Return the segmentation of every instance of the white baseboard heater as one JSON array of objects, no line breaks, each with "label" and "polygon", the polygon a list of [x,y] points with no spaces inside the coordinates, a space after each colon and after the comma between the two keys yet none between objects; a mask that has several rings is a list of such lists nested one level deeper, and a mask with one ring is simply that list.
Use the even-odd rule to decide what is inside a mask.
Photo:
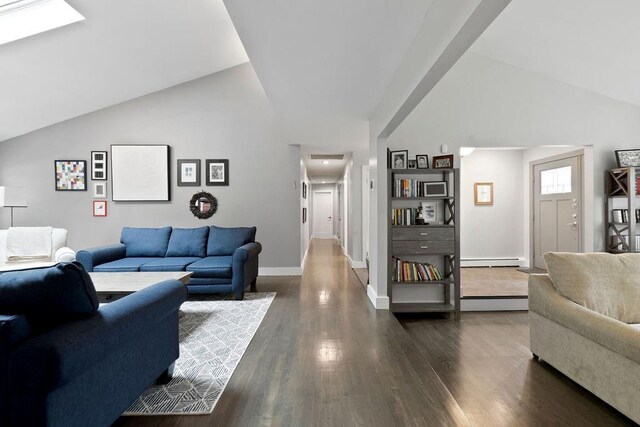
[{"label": "white baseboard heater", "polygon": [[461,258],[461,267],[526,267],[528,263],[524,257],[503,257],[499,258]]}]

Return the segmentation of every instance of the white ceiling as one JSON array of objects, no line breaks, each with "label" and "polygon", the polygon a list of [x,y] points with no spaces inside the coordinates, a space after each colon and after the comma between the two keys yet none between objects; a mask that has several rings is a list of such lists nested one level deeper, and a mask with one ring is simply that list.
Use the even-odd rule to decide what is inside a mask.
[{"label": "white ceiling", "polygon": [[432,0],[332,0],[318,1],[306,0],[238,1],[226,0],[227,7],[262,84],[276,111],[280,114],[291,143],[298,144],[329,146],[346,149],[366,149],[368,142],[368,120],[401,60],[417,33]]},{"label": "white ceiling", "polygon": [[191,0],[187,2],[164,0],[101,0],[68,0],[69,4],[86,17],[84,21],[0,46],[0,141],[149,93],[247,62],[248,59],[222,0]]},{"label": "white ceiling", "polygon": [[640,2],[636,0],[514,0],[475,43],[471,50],[550,77],[557,80],[640,106],[640,17]]},{"label": "white ceiling", "polygon": [[[308,176],[311,183],[334,183],[342,179],[347,163],[351,157],[351,153],[329,151],[321,147],[303,147],[302,157],[306,167]],[[323,163],[323,160],[313,159],[309,156],[313,154],[317,154],[324,155],[329,154],[333,155],[340,154],[344,155],[343,160],[327,160],[328,163]]]}]

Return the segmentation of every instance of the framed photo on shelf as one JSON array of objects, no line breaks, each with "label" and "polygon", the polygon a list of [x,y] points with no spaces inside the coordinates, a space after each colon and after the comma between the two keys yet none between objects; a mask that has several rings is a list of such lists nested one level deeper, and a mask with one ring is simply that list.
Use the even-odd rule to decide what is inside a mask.
[{"label": "framed photo on shelf", "polygon": [[417,161],[415,160],[408,160],[408,169],[417,169]]},{"label": "framed photo on shelf", "polygon": [[424,197],[444,197],[448,196],[448,190],[446,181],[436,181],[432,182],[424,182]]},{"label": "framed photo on shelf", "polygon": [[106,199],[107,197],[107,192],[106,188],[107,184],[105,183],[94,183],[94,187],[93,198],[102,199]]},{"label": "framed photo on shelf", "polygon": [[626,150],[616,150],[615,152],[617,163],[619,168],[628,167],[640,167],[640,149],[630,149]]},{"label": "framed photo on shelf", "polygon": [[178,174],[177,185],[181,187],[196,186],[201,186],[201,159],[178,159],[177,164]]},{"label": "framed photo on shelf", "polygon": [[206,159],[206,186],[229,186],[229,159]]},{"label": "framed photo on shelf", "polygon": [[474,204],[480,206],[493,206],[493,182],[478,182],[474,184]]},{"label": "framed photo on shelf", "polygon": [[437,208],[437,202],[421,202],[420,204],[422,208],[424,221],[426,223],[435,223],[438,221]]},{"label": "framed photo on shelf", "polygon": [[429,159],[428,155],[416,155],[417,170],[418,169],[428,169],[429,167]]},{"label": "framed photo on shelf", "polygon": [[106,200],[103,200],[99,201],[93,201],[93,216],[96,217],[106,217],[107,215],[107,202]]},{"label": "framed photo on shelf", "polygon": [[399,151],[390,151],[391,159],[392,169],[408,169],[408,150],[401,150]]},{"label": "framed photo on shelf", "polygon": [[55,172],[55,191],[87,191],[86,166],[86,160],[54,160]]},{"label": "framed photo on shelf", "polygon": [[436,169],[448,169],[453,168],[454,160],[454,156],[452,155],[445,155],[441,156],[434,156],[433,159],[433,168]]},{"label": "framed photo on shelf", "polygon": [[91,180],[107,180],[107,151],[91,151]]}]

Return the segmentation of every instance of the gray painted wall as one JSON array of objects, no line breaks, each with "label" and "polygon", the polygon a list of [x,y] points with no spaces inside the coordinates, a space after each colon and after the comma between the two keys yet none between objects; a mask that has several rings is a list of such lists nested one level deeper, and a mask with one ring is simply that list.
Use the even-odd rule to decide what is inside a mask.
[{"label": "gray painted wall", "polygon": [[[230,69],[64,122],[0,143],[0,185],[26,187],[29,208],[16,211],[16,226],[50,225],[69,229],[69,245],[75,249],[118,242],[122,226],[157,226],[192,227],[205,225],[234,226],[257,225],[257,238],[265,247],[260,261],[262,267],[300,267],[300,195],[293,183],[300,180],[300,148],[288,145],[276,121],[275,115],[251,65],[247,63]],[[92,180],[87,192],[54,192],[53,160],[58,159],[83,159],[89,161],[91,150],[108,150],[113,143],[158,143],[171,145],[171,185],[172,201],[167,203],[113,203],[109,188],[108,218],[92,217]],[[176,158],[199,158],[203,160],[209,158],[228,158],[230,162],[230,187],[206,187],[203,180],[201,187],[176,187]],[[209,221],[194,218],[187,207],[193,193],[201,188],[217,197],[219,204],[218,212]],[[9,209],[0,211],[0,229],[9,226]]]}]

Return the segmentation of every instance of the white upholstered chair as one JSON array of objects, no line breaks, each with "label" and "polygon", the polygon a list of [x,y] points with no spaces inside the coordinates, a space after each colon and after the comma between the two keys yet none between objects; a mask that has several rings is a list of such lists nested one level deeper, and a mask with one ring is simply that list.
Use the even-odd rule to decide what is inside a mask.
[{"label": "white upholstered chair", "polygon": [[0,230],[0,271],[16,270],[53,265],[59,262],[68,262],[75,261],[75,251],[67,247],[67,237],[68,233],[66,229],[58,228],[51,228],[51,256],[47,259],[41,259],[25,261],[8,261],[6,251],[8,230]]}]

